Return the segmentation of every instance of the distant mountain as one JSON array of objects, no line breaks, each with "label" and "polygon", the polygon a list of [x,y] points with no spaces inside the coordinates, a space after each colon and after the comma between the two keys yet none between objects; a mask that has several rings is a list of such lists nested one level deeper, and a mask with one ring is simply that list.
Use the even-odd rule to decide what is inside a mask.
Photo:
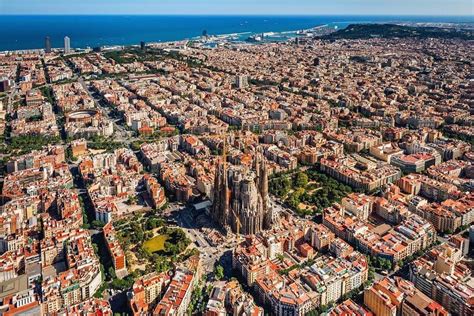
[{"label": "distant mountain", "polygon": [[341,39],[356,39],[379,38],[431,38],[454,39],[474,40],[474,35],[472,30],[457,29],[453,28],[429,27],[425,27],[405,26],[393,24],[350,24],[347,28],[339,30],[333,33],[319,37],[319,38],[332,40]]}]

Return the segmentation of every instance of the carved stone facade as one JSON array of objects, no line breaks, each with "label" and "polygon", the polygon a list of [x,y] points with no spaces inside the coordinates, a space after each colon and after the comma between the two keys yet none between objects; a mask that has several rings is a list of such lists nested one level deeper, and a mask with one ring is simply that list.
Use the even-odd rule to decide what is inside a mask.
[{"label": "carved stone facade", "polygon": [[264,229],[270,229],[276,217],[269,206],[268,195],[268,168],[262,153],[257,153],[254,160],[254,172],[243,168],[234,168],[228,169],[225,160],[225,155],[218,167],[217,165],[214,186],[214,198],[212,210],[212,215],[215,221],[219,223],[225,230],[231,229],[233,232],[246,235],[258,233]]}]

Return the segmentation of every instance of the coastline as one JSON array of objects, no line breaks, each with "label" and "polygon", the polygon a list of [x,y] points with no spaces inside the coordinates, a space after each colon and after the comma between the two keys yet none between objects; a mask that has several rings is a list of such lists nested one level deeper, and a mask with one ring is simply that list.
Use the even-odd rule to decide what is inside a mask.
[{"label": "coastline", "polygon": [[[213,34],[209,36],[209,40],[213,38],[219,40],[228,40],[228,42],[241,43],[255,44],[257,43],[247,42],[243,39],[235,40],[230,39],[233,37],[246,35],[251,36],[261,34],[260,32],[245,31],[247,32],[228,33],[220,34]],[[323,25],[317,25],[313,27],[304,29],[282,31],[280,32],[269,31],[263,33],[267,33],[271,34],[267,37],[273,37],[279,35],[295,34],[295,36],[297,32],[307,32],[330,26],[328,23]],[[156,41],[146,42],[147,45],[169,45],[174,43],[194,41],[197,40],[199,41],[203,39],[203,36],[197,36],[189,38],[182,38],[174,40],[166,41]],[[4,50],[0,50],[0,54],[6,53],[25,52],[34,52],[44,50],[44,48],[28,48],[26,49]],[[132,47],[138,47],[139,43],[134,44],[124,44],[102,45],[100,47],[105,50],[114,48],[115,47],[129,48]],[[91,49],[94,47],[71,47],[75,50],[78,50],[77,54],[84,50]],[[61,47],[52,47],[53,50],[61,50]],[[268,42],[276,42],[276,40],[269,40]],[[286,39],[282,41],[289,40]]]},{"label": "coastline", "polygon": [[313,29],[328,25],[342,27],[355,23],[443,23],[470,24],[474,23],[471,17],[448,17],[404,16],[400,17],[388,16],[231,16],[179,16],[157,15],[86,15],[82,16],[68,15],[40,15],[36,16],[8,15],[0,15],[5,18],[0,19],[0,52],[34,51],[41,50],[44,46],[44,37],[50,36],[54,47],[58,48],[62,47],[62,39],[66,36],[71,37],[71,46],[77,49],[100,47],[133,46],[139,45],[141,40],[149,44],[163,44],[183,41],[198,40],[205,29],[211,37],[217,38],[250,36],[263,33],[271,33],[286,35],[299,31]]}]

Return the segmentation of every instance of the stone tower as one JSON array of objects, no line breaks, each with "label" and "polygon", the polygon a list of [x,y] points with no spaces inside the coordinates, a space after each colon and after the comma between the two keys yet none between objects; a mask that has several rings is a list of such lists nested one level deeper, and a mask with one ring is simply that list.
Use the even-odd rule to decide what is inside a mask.
[{"label": "stone tower", "polygon": [[229,223],[229,192],[228,175],[226,159],[226,145],[224,140],[223,153],[221,160],[217,165],[214,182],[214,195],[211,215],[215,221],[219,223],[224,230],[227,230]]},{"label": "stone tower", "polygon": [[254,172],[243,168],[232,168],[228,170],[224,159],[217,165],[214,186],[214,198],[212,210],[212,215],[215,221],[219,223],[225,230],[229,225],[233,232],[238,232],[245,235],[256,234],[265,229],[270,229],[275,221],[275,215],[272,211],[269,205],[268,188],[268,167],[262,153],[258,151],[254,158]]}]

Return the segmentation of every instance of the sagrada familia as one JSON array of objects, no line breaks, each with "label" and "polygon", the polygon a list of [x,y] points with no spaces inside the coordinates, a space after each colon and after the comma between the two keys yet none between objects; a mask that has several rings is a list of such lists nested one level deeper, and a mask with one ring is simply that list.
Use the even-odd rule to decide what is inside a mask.
[{"label": "sagrada familia", "polygon": [[257,153],[254,158],[253,165],[255,172],[242,168],[227,168],[225,153],[218,165],[217,164],[214,185],[214,195],[211,216],[227,233],[230,229],[234,233],[246,235],[251,234],[256,234],[265,229],[270,229],[276,220],[276,215],[271,207],[269,207],[268,188],[268,168],[265,159],[261,153]]}]

